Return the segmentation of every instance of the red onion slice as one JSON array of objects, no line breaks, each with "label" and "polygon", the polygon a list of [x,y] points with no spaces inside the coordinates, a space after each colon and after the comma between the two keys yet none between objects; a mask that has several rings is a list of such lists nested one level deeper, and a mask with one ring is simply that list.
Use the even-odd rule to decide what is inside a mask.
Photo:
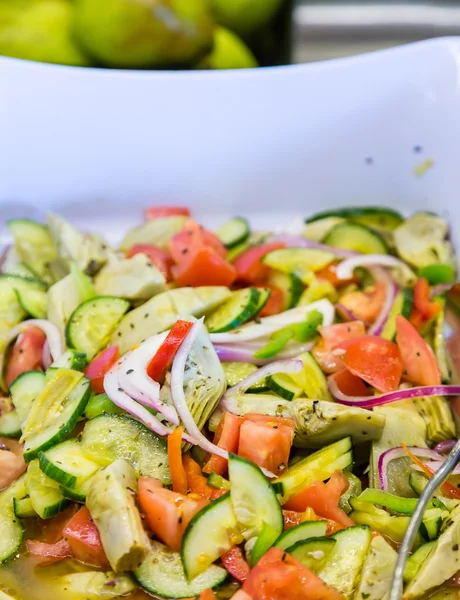
[{"label": "red onion slice", "polygon": [[442,455],[443,454],[448,454],[452,449],[455,446],[456,440],[446,440],[439,443],[434,447],[434,451],[435,451]]},{"label": "red onion slice", "polygon": [[427,396],[455,396],[460,395],[460,385],[421,386],[417,387],[399,390],[374,396],[349,396],[343,393],[339,388],[332,374],[328,379],[328,386],[331,393],[339,403],[350,406],[358,406],[369,409],[396,401],[422,397]]},{"label": "red onion slice", "polygon": [[52,363],[52,359],[50,350],[49,345],[48,339],[46,339],[46,340],[43,347],[42,354],[42,361],[43,367],[46,371],[49,368]]},{"label": "red onion slice", "polygon": [[238,383],[227,390],[222,399],[233,397],[244,392],[251,387],[264,380],[269,376],[279,373],[299,373],[303,368],[303,364],[301,360],[278,360],[262,367]]},{"label": "red onion slice", "polygon": [[[389,489],[387,472],[388,470],[388,465],[392,460],[403,457],[409,457],[402,447],[395,447],[384,452],[380,455],[378,463],[378,472],[380,488],[385,491]],[[426,458],[438,460],[441,456],[436,452],[428,448],[411,447],[407,448],[416,456],[422,458]]]},{"label": "red onion slice", "polygon": [[397,268],[407,270],[408,268],[406,264],[401,260],[391,255],[379,254],[368,254],[366,255],[360,255],[348,258],[340,263],[337,267],[336,274],[339,279],[348,279],[352,277],[355,269],[359,267],[364,267],[377,266],[391,268]]},{"label": "red onion slice", "polygon": [[445,293],[450,291],[454,284],[440,284],[438,285],[433,287],[430,293],[430,299],[432,299],[439,295],[441,295]]},{"label": "red onion slice", "polygon": [[301,247],[310,248],[329,251],[335,254],[336,256],[346,258],[357,256],[362,256],[359,253],[334,247],[310,240],[300,236],[296,236],[288,234],[277,234],[270,237],[266,242],[281,242],[285,243],[287,247]]},{"label": "red onion slice", "polygon": [[[428,468],[435,472],[442,466],[447,456],[445,457],[441,457],[441,460],[433,461],[432,461],[425,463]],[[457,465],[454,469],[450,474],[451,475],[459,475],[460,473],[460,465]],[[421,471],[422,469],[416,465],[414,465],[414,468]]]}]

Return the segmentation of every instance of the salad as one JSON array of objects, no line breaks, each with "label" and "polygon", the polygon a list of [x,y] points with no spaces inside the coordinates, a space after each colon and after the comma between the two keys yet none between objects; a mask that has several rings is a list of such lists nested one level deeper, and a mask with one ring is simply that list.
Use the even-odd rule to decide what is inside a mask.
[{"label": "salad", "polygon": [[[128,231],[118,247],[113,247],[100,235],[82,233],[59,215],[49,213],[46,225],[22,218],[8,221],[12,242],[2,256],[0,282],[0,600],[66,600],[176,598],[255,600],[387,600],[400,545],[423,490],[457,440],[460,391],[451,354],[456,345],[445,332],[456,328],[460,303],[454,256],[445,220],[434,214],[421,212],[406,218],[391,209],[375,207],[345,208],[317,214],[284,233],[253,230],[245,218],[235,217],[214,232],[200,225],[184,206],[147,208],[143,224]],[[428,504],[405,569],[405,599],[451,600],[460,598],[460,467],[456,467]]]}]

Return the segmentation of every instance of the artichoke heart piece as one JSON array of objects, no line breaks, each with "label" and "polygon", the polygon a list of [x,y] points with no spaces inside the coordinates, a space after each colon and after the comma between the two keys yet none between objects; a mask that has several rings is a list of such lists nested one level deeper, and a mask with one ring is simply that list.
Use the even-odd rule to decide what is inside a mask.
[{"label": "artichoke heart piece", "polygon": [[153,296],[165,290],[165,279],[163,275],[151,262],[145,254],[137,254],[131,258],[120,260],[113,260],[103,267],[95,279],[95,287],[98,295],[107,296],[115,296],[125,298],[131,300],[147,300]]},{"label": "artichoke heart piece", "polygon": [[47,315],[49,320],[58,327],[63,335],[68,321],[73,312],[81,302],[80,294],[71,275],[67,275],[49,288],[47,295]]},{"label": "artichoke heart piece", "polygon": [[169,217],[159,218],[147,221],[141,225],[128,231],[120,245],[120,250],[126,251],[136,244],[146,244],[153,245],[162,249],[166,249],[171,238],[182,229],[188,218],[184,216],[171,216]]},{"label": "artichoke heart piece", "polygon": [[447,398],[436,396],[429,396],[427,397],[418,398],[397,402],[398,406],[414,412],[422,417],[426,425],[426,442],[431,446],[436,444],[444,440],[448,440],[456,438],[456,428],[449,401]]},{"label": "artichoke heart piece", "polygon": [[98,600],[102,598],[106,600],[117,598],[132,591],[137,587],[132,578],[127,575],[117,575],[114,571],[104,572],[87,571],[68,574],[58,578],[61,589],[65,589],[69,592],[78,596],[82,595],[87,600]]},{"label": "artichoke heart piece", "polygon": [[134,500],[134,495],[137,491],[137,482],[134,469],[129,463],[122,459],[117,459],[112,464],[98,472],[92,479],[87,496],[87,505],[91,515],[101,535],[101,541],[111,567],[115,572],[130,571],[138,567],[150,550],[150,544]]}]

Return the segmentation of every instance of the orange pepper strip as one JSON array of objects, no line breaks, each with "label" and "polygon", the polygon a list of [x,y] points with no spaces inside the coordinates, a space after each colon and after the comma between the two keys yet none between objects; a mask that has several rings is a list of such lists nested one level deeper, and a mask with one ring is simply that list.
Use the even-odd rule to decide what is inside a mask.
[{"label": "orange pepper strip", "polygon": [[[434,471],[426,465],[417,457],[409,450],[405,443],[401,443],[401,445],[405,451],[415,464],[417,464],[430,479],[434,475]],[[445,481],[441,486],[446,494],[448,494],[450,498],[460,499],[460,490],[459,490],[449,482]]]},{"label": "orange pepper strip", "polygon": [[187,494],[188,490],[187,476],[184,467],[182,459],[182,443],[183,427],[177,427],[168,437],[168,459],[172,481],[173,491],[185,495]]}]

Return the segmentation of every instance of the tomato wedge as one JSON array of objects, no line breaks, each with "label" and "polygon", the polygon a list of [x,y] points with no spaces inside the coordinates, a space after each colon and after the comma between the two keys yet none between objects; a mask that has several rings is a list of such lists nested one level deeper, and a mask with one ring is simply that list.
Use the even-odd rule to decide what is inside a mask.
[{"label": "tomato wedge", "polygon": [[236,271],[234,267],[210,248],[206,247],[196,248],[192,248],[177,265],[173,267],[172,271],[173,277],[179,287],[191,286],[196,287],[210,285],[220,285],[228,287],[232,285],[236,277]]},{"label": "tomato wedge", "polygon": [[439,313],[442,309],[441,305],[437,302],[430,300],[430,290],[428,281],[424,278],[419,278],[415,284],[413,298],[413,307],[410,316],[410,323],[418,330],[422,329],[427,323]]},{"label": "tomato wedge", "polygon": [[173,266],[174,262],[169,252],[155,246],[147,244],[135,244],[126,252],[126,258],[130,258],[138,254],[145,254],[151,262],[164,276],[167,282],[171,281],[172,277],[171,272],[171,267]]},{"label": "tomato wedge", "polygon": [[23,445],[15,440],[7,438],[0,438],[0,491],[6,488],[18,478],[26,470],[27,466],[23,458]]},{"label": "tomato wedge", "polygon": [[348,369],[344,369],[329,376],[329,378],[335,381],[340,391],[349,396],[369,396],[370,394],[362,379],[353,374]]},{"label": "tomato wedge", "polygon": [[348,480],[342,471],[335,471],[332,476],[326,484],[322,481],[317,481],[300,492],[288,500],[284,507],[290,510],[303,511],[308,507],[311,507],[317,515],[323,518],[332,520],[344,527],[349,527],[355,525],[352,520],[338,505],[342,493],[348,489]]},{"label": "tomato wedge", "polygon": [[116,344],[100,352],[90,363],[84,370],[85,375],[91,380],[91,388],[96,394],[100,394],[104,392],[104,385],[103,387],[104,378],[107,373],[120,357],[119,347]]},{"label": "tomato wedge", "polygon": [[344,366],[335,349],[341,344],[346,341],[359,338],[365,334],[365,327],[363,321],[351,321],[349,322],[327,326],[320,326],[318,330],[321,336],[322,340],[315,345],[312,352],[318,363],[324,372],[328,373],[332,373],[343,368]]},{"label": "tomato wedge", "polygon": [[203,474],[199,465],[191,457],[189,453],[183,455],[183,463],[187,478],[188,488],[192,494],[199,498],[210,500],[217,498],[226,493],[225,490],[219,490],[207,485],[207,479]]},{"label": "tomato wedge", "polygon": [[298,525],[304,521],[304,513],[291,510],[287,510],[283,509],[282,514],[283,512],[284,526],[284,531],[292,528]]},{"label": "tomato wedge", "polygon": [[7,364],[5,378],[5,382],[8,387],[22,373],[32,370],[43,370],[42,358],[43,348],[46,340],[46,336],[40,328],[34,326],[30,326],[19,336],[10,353]]},{"label": "tomato wedge", "polygon": [[401,315],[398,315],[396,319],[396,339],[404,368],[404,377],[416,384],[428,386],[440,385],[441,381],[440,373],[435,356],[432,350],[415,328],[411,323]]},{"label": "tomato wedge", "polygon": [[165,339],[147,366],[147,374],[154,380],[160,383],[163,383],[166,370],[168,369],[177,351],[192,327],[193,323],[188,321],[178,320],[173,326]]},{"label": "tomato wedge", "polygon": [[287,466],[294,435],[293,429],[287,426],[278,424],[270,425],[266,423],[245,420],[241,426],[238,450],[239,455],[252,461],[260,467],[267,469],[273,473],[278,474],[282,472]]},{"label": "tomato wedge", "polygon": [[[214,437],[214,444],[223,449],[233,453],[237,453],[240,429],[243,419],[226,411],[222,417],[216,430]],[[219,475],[225,475],[227,469],[228,461],[221,457],[212,454],[203,467],[203,472],[210,474],[215,473]]]},{"label": "tomato wedge", "polygon": [[188,491],[187,476],[182,461],[182,443],[183,427],[177,427],[168,437],[168,463],[170,467],[173,491],[181,494],[186,495]]},{"label": "tomato wedge", "polygon": [[376,336],[366,335],[354,341],[350,341],[346,346],[344,353],[341,358],[346,367],[355,375],[359,377],[380,391],[385,392],[390,392],[396,390],[399,384],[403,370],[403,367],[399,353],[398,347],[392,342]]},{"label": "tomato wedge", "polygon": [[141,477],[138,482],[138,488],[139,502],[149,527],[156,537],[173,550],[180,551],[183,533],[191,519],[206,505],[205,501],[192,498],[160,487],[157,481],[147,477]]},{"label": "tomato wedge", "polygon": [[73,556],[72,550],[69,544],[66,540],[62,539],[61,540],[53,544],[32,540],[27,540],[27,549],[30,555],[40,559],[38,564],[42,566],[51,564],[53,563]]},{"label": "tomato wedge", "polygon": [[239,280],[246,283],[263,283],[270,269],[260,260],[271,251],[286,247],[284,243],[267,243],[252,247],[241,254],[235,259],[234,264],[237,271],[238,279]]},{"label": "tomato wedge", "polygon": [[224,245],[216,235],[193,220],[189,220],[185,224],[182,230],[171,238],[169,245],[172,257],[176,263],[180,263],[190,253],[199,248],[207,248],[213,251],[216,255],[225,260],[227,255],[227,251]]},{"label": "tomato wedge", "polygon": [[378,281],[372,286],[360,291],[354,291],[344,294],[340,299],[340,304],[344,306],[353,313],[356,318],[366,323],[371,323],[376,319],[384,304],[386,295],[386,283]]},{"label": "tomato wedge", "polygon": [[98,529],[92,520],[88,509],[84,506],[73,516],[64,528],[63,533],[64,538],[69,544],[74,556],[83,563],[108,569],[110,566],[103,547]]},{"label": "tomato wedge", "polygon": [[252,570],[248,578],[243,585],[243,590],[254,600],[343,600],[343,596],[338,592],[328,587],[318,576],[287,553],[277,548],[272,547],[260,560]]},{"label": "tomato wedge", "polygon": [[258,315],[259,317],[263,317],[275,315],[280,313],[284,311],[287,307],[285,307],[285,302],[283,293],[280,289],[275,287],[271,287],[270,291],[270,295],[266,303]]},{"label": "tomato wedge", "polygon": [[244,556],[243,550],[239,546],[235,546],[221,556],[221,559],[224,567],[230,574],[233,577],[238,581],[242,582],[246,580],[250,572],[250,568]]},{"label": "tomato wedge", "polygon": [[179,206],[154,206],[146,208],[144,212],[144,216],[146,220],[152,220],[158,218],[168,217],[173,216],[190,216],[190,211],[187,207]]}]

